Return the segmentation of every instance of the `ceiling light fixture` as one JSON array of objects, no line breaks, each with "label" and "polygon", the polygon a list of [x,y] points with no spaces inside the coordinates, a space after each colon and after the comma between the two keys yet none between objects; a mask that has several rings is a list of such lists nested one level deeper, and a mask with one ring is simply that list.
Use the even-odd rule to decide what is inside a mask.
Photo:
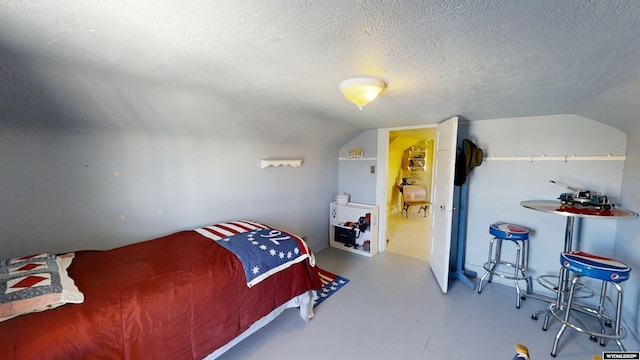
[{"label": "ceiling light fixture", "polygon": [[361,111],[363,106],[374,100],[382,92],[386,85],[384,82],[376,78],[370,77],[363,77],[361,78],[354,78],[342,81],[339,86],[344,95],[348,100],[356,105]]}]

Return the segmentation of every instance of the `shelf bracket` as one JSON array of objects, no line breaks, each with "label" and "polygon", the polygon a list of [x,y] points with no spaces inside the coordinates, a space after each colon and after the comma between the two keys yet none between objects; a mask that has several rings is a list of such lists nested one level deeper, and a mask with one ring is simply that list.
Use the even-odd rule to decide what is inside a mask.
[{"label": "shelf bracket", "polygon": [[261,159],[261,168],[263,169],[270,166],[278,167],[279,166],[288,166],[297,167],[301,166],[302,160],[267,160],[263,159],[262,161]]}]

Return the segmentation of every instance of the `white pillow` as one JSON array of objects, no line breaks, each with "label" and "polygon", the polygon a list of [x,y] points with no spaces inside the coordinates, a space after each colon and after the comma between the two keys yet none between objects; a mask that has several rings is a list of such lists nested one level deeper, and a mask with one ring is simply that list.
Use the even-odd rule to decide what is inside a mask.
[{"label": "white pillow", "polygon": [[80,303],[84,302],[84,296],[78,289],[66,270],[73,261],[74,253],[58,256],[51,254],[39,254],[0,261],[0,322],[24,314],[51,309],[69,303]]}]

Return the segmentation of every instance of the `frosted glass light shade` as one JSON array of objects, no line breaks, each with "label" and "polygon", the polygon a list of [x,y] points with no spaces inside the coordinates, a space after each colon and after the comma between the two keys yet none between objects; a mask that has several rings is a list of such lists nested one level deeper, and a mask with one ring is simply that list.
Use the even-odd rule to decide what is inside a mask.
[{"label": "frosted glass light shade", "polygon": [[354,78],[343,81],[339,84],[340,89],[348,100],[356,105],[361,111],[363,106],[374,100],[382,92],[386,85],[384,82],[378,79],[370,77],[364,77],[362,78]]}]

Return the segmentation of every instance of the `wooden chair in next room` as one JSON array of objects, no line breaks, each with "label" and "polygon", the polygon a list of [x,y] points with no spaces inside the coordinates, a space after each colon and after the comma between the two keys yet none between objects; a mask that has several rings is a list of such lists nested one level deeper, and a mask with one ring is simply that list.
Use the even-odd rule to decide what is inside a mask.
[{"label": "wooden chair in next room", "polygon": [[426,217],[428,207],[431,203],[427,197],[427,190],[425,186],[421,185],[405,185],[402,187],[403,201],[403,208],[402,212],[406,212],[406,216],[408,219],[408,211],[409,207],[413,205],[420,206],[418,213],[422,210],[424,210],[424,216]]}]

